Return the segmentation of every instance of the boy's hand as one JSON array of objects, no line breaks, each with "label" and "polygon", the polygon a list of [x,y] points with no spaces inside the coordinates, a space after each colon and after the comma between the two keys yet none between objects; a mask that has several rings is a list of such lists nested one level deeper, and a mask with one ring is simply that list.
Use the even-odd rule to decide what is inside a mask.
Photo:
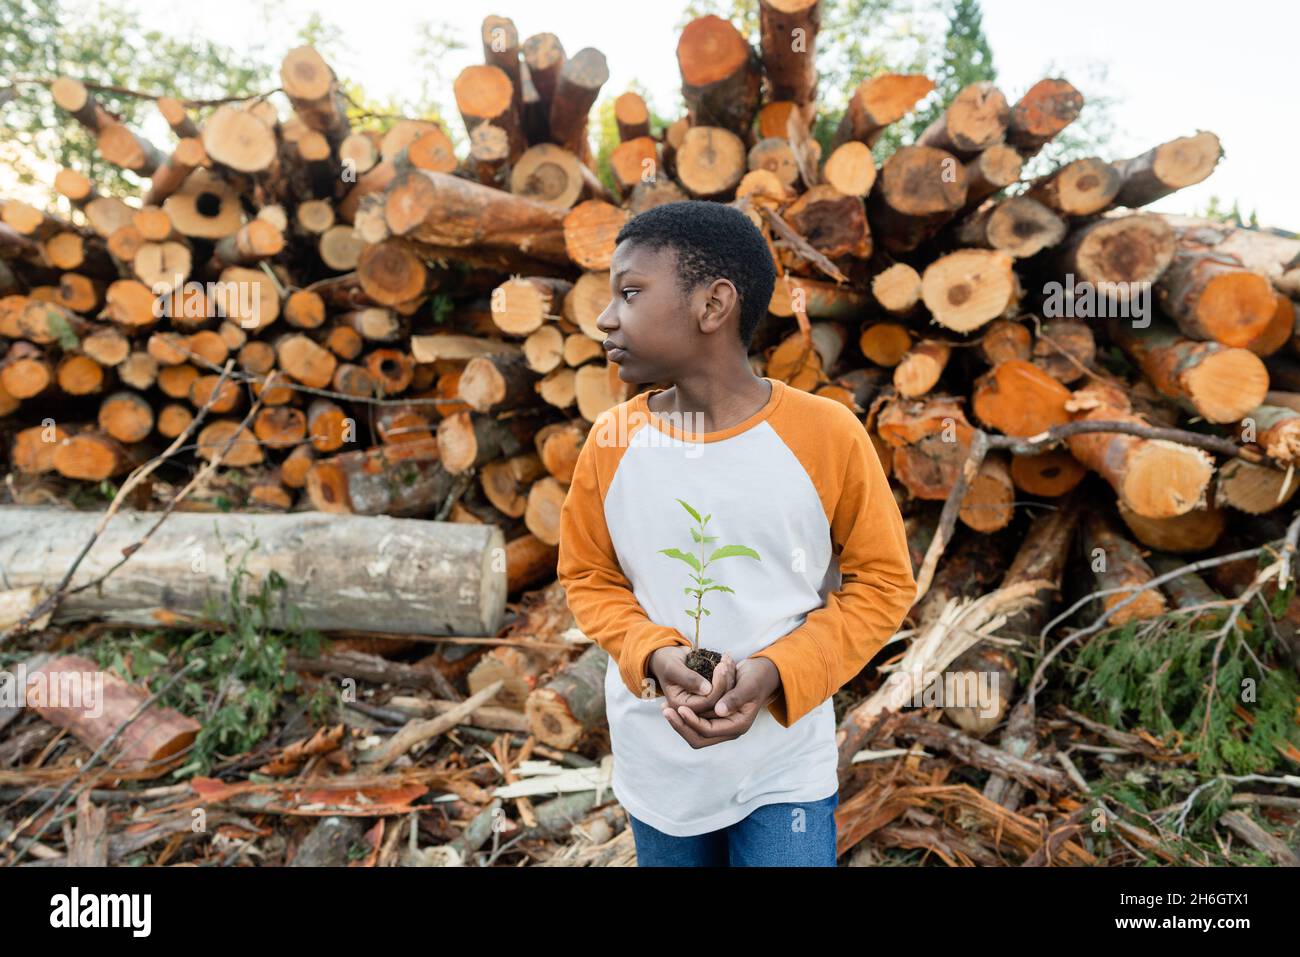
[{"label": "boy's hand", "polygon": [[657,681],[667,700],[665,706],[674,709],[685,707],[692,712],[714,717],[713,705],[735,685],[736,664],[728,652],[724,652],[722,660],[715,666],[712,683],[683,663],[691,650],[683,646],[670,646],[654,650],[649,660],[648,669]]},{"label": "boy's hand", "polygon": [[692,747],[697,749],[736,738],[748,731],[760,710],[773,700],[781,688],[779,670],[769,658],[745,658],[736,667],[735,686],[718,700],[711,714],[701,714],[687,707],[664,707],[663,711],[667,720]]}]

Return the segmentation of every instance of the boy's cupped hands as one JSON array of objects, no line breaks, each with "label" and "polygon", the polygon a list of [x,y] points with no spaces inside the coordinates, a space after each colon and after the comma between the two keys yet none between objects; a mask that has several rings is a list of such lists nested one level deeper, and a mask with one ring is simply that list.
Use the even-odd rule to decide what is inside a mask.
[{"label": "boy's cupped hands", "polygon": [[665,695],[664,716],[679,734],[695,749],[735,739],[749,730],[760,710],[773,700],[780,688],[780,676],[775,664],[768,658],[746,658],[737,664],[726,651],[714,670],[712,682],[687,667],[684,661],[690,650],[682,645],[656,649],[651,658],[650,668]]}]

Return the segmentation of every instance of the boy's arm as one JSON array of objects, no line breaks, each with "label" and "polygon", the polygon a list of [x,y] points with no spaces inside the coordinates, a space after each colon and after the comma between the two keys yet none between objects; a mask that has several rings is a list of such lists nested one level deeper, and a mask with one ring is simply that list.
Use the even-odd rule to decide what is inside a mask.
[{"label": "boy's arm", "polygon": [[831,521],[832,544],[839,552],[842,587],[828,596],[825,605],[809,613],[802,624],[753,656],[769,658],[780,672],[781,688],[768,709],[781,725],[788,728],[854,677],[895,632],[914,601],[916,586],[902,517],[870,438],[860,422],[852,433],[851,448]]},{"label": "boy's arm", "polygon": [[603,495],[598,475],[597,427],[593,427],[579,452],[573,479],[561,509],[557,573],[578,627],[609,654],[618,666],[622,680],[632,694],[643,698],[646,687],[651,687],[656,697],[663,694],[656,681],[646,686],[648,657],[659,648],[679,644],[689,647],[691,642],[675,629],[652,622],[638,602],[619,565],[605,520]]}]

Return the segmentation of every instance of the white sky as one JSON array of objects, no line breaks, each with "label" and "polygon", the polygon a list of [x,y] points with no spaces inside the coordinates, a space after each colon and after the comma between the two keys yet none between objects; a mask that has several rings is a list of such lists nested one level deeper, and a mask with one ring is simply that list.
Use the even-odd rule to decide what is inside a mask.
[{"label": "white sky", "polygon": [[[1256,208],[1262,225],[1300,231],[1300,190],[1295,186],[1294,158],[1300,155],[1300,111],[1297,107],[1296,43],[1300,33],[1300,4],[1270,0],[1086,0],[983,0],[984,28],[992,46],[1000,85],[1010,99],[1047,74],[1049,63],[1081,87],[1085,62],[1099,61],[1109,68],[1105,91],[1117,100],[1111,112],[1117,130],[1104,158],[1126,157],[1173,138],[1205,128],[1219,134],[1226,154],[1208,181],[1153,204],[1158,211],[1193,212],[1217,193],[1226,207],[1238,199],[1244,216]],[[400,92],[411,80],[411,59],[416,37],[402,26],[428,19],[446,21],[469,48],[449,58],[442,71],[449,85],[439,98],[452,109],[450,81],[463,66],[482,61],[478,38],[481,21],[488,13],[512,17],[522,38],[537,32],[555,32],[569,53],[593,45],[605,54],[612,74],[605,90],[616,96],[634,79],[650,90],[652,104],[669,113],[680,82],[674,55],[683,0],[645,4],[628,0],[529,0],[513,4],[492,0],[367,0],[363,3],[334,0],[281,0],[269,19],[258,0],[226,0],[198,5],[166,0],[135,0],[145,22],[184,37],[198,33],[236,47],[255,34],[288,49],[295,31],[314,10],[344,29],[349,54],[334,59],[335,70],[361,83],[372,98]]]}]

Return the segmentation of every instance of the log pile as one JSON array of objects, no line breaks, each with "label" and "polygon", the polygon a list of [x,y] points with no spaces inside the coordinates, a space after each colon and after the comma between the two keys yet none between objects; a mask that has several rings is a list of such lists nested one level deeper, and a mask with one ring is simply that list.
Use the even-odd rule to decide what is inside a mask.
[{"label": "log pile", "polygon": [[[1209,177],[1223,152],[1215,134],[1197,130],[1134,157],[1086,156],[1027,182],[1021,168],[1077,117],[1084,99],[1065,79],[1046,78],[1012,101],[991,82],[965,87],[923,134],[876,165],[870,147],[934,88],[928,77],[885,74],[861,81],[826,151],[809,132],[817,112],[815,72],[781,40],[796,28],[816,42],[818,4],[763,2],[762,43],[751,47],[730,22],[708,15],[687,25],[676,48],[687,114],[658,129],[639,95],[623,92],[614,103],[619,139],[600,178],[587,117],[609,78],[603,54],[589,47],[570,55],[551,33],[520,39],[511,20],[490,16],[483,25],[484,62],[459,74],[453,90],[470,147],[459,157],[439,123],[404,118],[381,130],[353,124],[335,72],[311,46],[288,52],[279,77],[287,101],[261,97],[198,111],[173,98],[157,100],[176,140],[160,148],[116,120],[74,76],[51,85],[57,105],[96,136],[102,158],[149,181],[130,201],[101,195],[79,170],[63,169],[52,184],[77,212],[68,219],[12,199],[0,206],[0,402],[12,500],[31,505],[62,493],[55,477],[92,482],[120,479],[181,435],[198,462],[221,454],[222,471],[180,507],[401,516],[500,526],[512,596],[553,577],[560,511],[581,445],[598,414],[635,394],[603,357],[596,321],[610,299],[608,269],[618,228],[638,211],[687,198],[732,203],[767,237],[780,278],[750,355],[755,372],[845,404],[863,419],[906,515],[918,573],[933,558],[913,623],[942,622],[948,597],[1017,587],[1042,599],[1012,619],[1026,635],[1041,627],[1075,566],[1115,605],[1174,555],[1212,555],[1241,545],[1233,515],[1269,516],[1294,496],[1300,444],[1300,239],[1145,211],[1144,206]],[[472,694],[486,689],[547,749],[567,749],[603,724],[603,658],[539,648],[494,650],[465,673]],[[964,809],[1031,859],[1038,826],[1015,813],[1024,791],[1070,785],[1024,758],[1009,768],[965,743],[941,745],[993,775],[982,804]],[[956,655],[954,669],[1017,673],[1007,653],[981,646]],[[1116,614],[1141,621],[1191,599],[1151,588]],[[1016,698],[1006,693],[992,718],[948,708],[963,735],[987,736]],[[918,835],[878,815],[880,846],[918,846]],[[935,731],[894,722],[887,733],[933,744]],[[1010,440],[972,459],[988,436]]]}]

